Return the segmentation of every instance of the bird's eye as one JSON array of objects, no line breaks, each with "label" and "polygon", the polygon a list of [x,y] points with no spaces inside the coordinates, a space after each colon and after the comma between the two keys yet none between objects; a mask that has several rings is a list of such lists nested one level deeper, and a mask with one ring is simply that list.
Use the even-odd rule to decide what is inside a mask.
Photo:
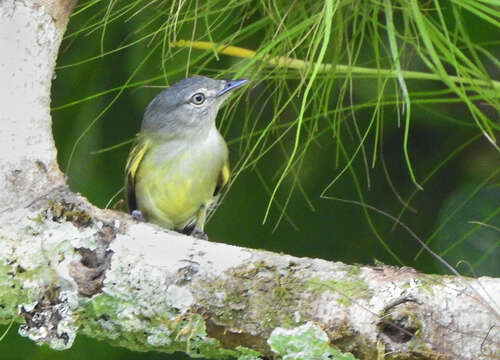
[{"label": "bird's eye", "polygon": [[202,93],[195,93],[191,98],[191,102],[196,105],[200,105],[204,103],[205,99],[205,95]]}]

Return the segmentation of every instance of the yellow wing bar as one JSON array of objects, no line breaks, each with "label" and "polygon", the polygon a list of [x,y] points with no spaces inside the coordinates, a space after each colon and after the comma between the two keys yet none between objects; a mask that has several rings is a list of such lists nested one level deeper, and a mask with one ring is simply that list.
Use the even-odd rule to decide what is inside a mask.
[{"label": "yellow wing bar", "polygon": [[125,192],[127,204],[130,212],[137,209],[137,203],[135,193],[135,181],[136,175],[142,161],[150,146],[150,142],[143,138],[139,138],[131,151],[126,165],[125,172]]}]

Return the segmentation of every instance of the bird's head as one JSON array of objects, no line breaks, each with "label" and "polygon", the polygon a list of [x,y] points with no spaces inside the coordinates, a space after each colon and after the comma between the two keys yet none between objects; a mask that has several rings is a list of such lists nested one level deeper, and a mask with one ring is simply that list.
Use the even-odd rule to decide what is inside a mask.
[{"label": "bird's head", "polygon": [[201,76],[195,76],[178,81],[158,94],[149,104],[144,114],[141,131],[149,133],[153,135],[167,138],[192,137],[198,134],[202,135],[208,132],[214,124],[218,109],[234,90],[247,83],[247,79],[231,80],[216,80]]}]

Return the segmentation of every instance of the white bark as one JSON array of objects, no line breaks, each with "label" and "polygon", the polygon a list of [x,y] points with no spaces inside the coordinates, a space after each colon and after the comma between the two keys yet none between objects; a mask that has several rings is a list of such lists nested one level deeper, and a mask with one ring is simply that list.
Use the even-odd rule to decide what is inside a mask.
[{"label": "white bark", "polygon": [[163,230],[153,225],[135,222],[126,214],[98,209],[68,189],[57,165],[49,111],[51,82],[57,51],[73,3],[66,1],[21,1],[5,0],[0,3],[0,205],[0,321],[6,322],[15,317],[22,322],[19,333],[57,349],[69,348],[78,332],[136,350],[181,351],[210,358],[239,355],[243,359],[256,359],[258,353],[268,357],[289,355],[289,359],[326,359],[328,355],[351,356],[338,351],[350,351],[360,358],[373,359],[389,352],[395,357],[493,359],[499,354],[499,318],[500,280],[491,278],[470,279],[425,275],[408,268],[354,266],[320,260],[288,256],[203,241]]}]

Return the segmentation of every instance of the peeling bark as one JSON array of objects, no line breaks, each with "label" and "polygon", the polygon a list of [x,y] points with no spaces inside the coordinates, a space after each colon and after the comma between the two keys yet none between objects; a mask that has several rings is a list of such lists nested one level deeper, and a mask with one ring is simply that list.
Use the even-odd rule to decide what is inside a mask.
[{"label": "peeling bark", "polygon": [[[6,56],[0,57],[1,110],[0,145],[0,315],[0,321],[21,320],[20,334],[57,349],[69,348],[78,332],[136,350],[179,351],[208,358],[237,357],[253,359],[288,355],[292,358],[326,359],[329,355],[352,360],[350,352],[360,359],[374,359],[386,353],[392,358],[493,359],[498,357],[500,332],[497,302],[500,297],[500,280],[486,277],[475,279],[425,275],[408,268],[354,266],[315,259],[299,258],[203,241],[161,229],[153,225],[136,222],[126,214],[96,208],[81,196],[70,191],[57,165],[49,111],[51,82],[57,52],[73,1],[14,1],[0,1],[0,47]],[[291,356],[293,349],[309,355]]]}]

